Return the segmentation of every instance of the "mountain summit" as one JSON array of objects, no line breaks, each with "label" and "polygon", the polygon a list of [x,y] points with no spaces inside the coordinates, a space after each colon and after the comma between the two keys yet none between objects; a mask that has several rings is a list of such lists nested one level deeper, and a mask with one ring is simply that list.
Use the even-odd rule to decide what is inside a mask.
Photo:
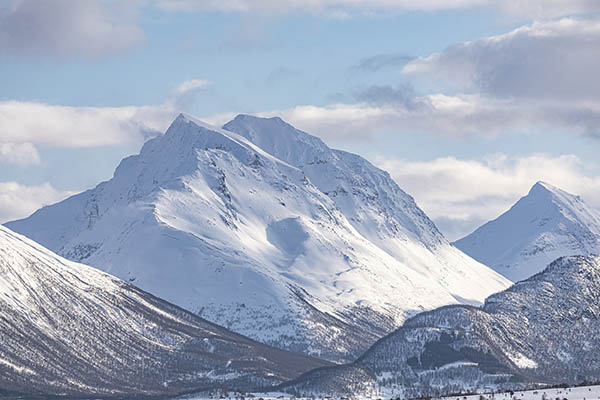
[{"label": "mountain summit", "polygon": [[318,138],[296,129],[279,118],[261,118],[245,115],[240,115],[227,124],[223,128],[241,135],[272,155],[302,170],[314,185],[323,193],[329,197],[348,219],[355,229],[372,239],[376,237],[383,239],[406,237],[419,241],[431,250],[448,243],[433,223],[418,207],[413,198],[400,189],[388,173],[375,167],[362,157],[339,150],[330,149]]},{"label": "mountain summit", "polygon": [[42,209],[26,219],[8,224],[11,229],[26,235],[66,257],[102,269],[223,326],[269,344],[337,361],[351,359],[414,313],[446,304],[482,302],[487,295],[505,288],[511,283],[450,245],[410,196],[403,192],[389,176],[359,156],[328,148],[320,139],[295,129],[278,118],[266,119],[241,115],[220,129],[205,124],[191,116],[181,114],[163,135],[146,142],[139,154],[122,160],[112,179],[60,203]]},{"label": "mountain summit", "polygon": [[600,213],[592,209],[578,196],[573,195],[547,183],[537,182],[530,191],[506,212],[496,219],[485,224],[469,235],[453,244],[477,260],[491,267],[513,281],[525,279],[543,270],[547,264],[561,256],[600,254]]}]

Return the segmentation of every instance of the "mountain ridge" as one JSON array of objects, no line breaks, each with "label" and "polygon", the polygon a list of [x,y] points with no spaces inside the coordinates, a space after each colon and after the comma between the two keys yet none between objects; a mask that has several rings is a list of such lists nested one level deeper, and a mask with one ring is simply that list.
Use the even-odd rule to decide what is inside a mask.
[{"label": "mountain ridge", "polygon": [[220,389],[251,390],[283,382],[307,370],[328,364],[319,360],[269,347],[215,325],[92,267],[68,261],[24,237],[0,225],[0,339],[0,392],[26,398],[46,398],[54,396],[62,398],[121,398],[131,396],[165,397],[189,392]]},{"label": "mountain ridge", "polygon": [[[554,261],[543,271],[501,292],[490,296],[482,307],[451,305],[416,315],[393,333],[379,340],[354,363],[342,367],[334,366],[308,372],[290,383],[283,383],[279,389],[298,395],[346,395],[369,394],[386,397],[410,398],[428,396],[447,396],[457,393],[512,390],[538,385],[573,384],[595,380],[600,372],[600,358],[594,350],[600,341],[600,256],[566,256]],[[346,389],[347,382],[352,382],[350,389]]]},{"label": "mountain ridge", "polygon": [[[121,161],[112,179],[60,203],[43,208],[26,219],[6,224],[12,229],[26,235],[66,257],[102,269],[219,324],[265,343],[335,361],[354,359],[373,341],[397,327],[405,318],[417,312],[445,304],[482,301],[489,294],[507,287],[509,282],[448,244],[435,226],[409,197],[386,174],[360,157],[328,148],[321,140],[295,129],[282,121],[243,116],[225,125],[229,130],[215,128],[182,113],[163,135],[147,142],[138,154]],[[296,152],[286,151],[283,144],[295,146]],[[278,143],[264,144],[276,134]],[[248,135],[251,127],[261,136]]]}]

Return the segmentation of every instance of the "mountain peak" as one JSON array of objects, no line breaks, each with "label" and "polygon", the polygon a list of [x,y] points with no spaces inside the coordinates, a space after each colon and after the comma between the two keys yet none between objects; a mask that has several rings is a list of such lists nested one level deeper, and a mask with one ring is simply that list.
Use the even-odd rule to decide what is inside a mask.
[{"label": "mountain peak", "polygon": [[517,204],[522,203],[536,203],[540,205],[546,203],[563,216],[569,219],[574,219],[587,221],[590,220],[596,220],[600,217],[596,212],[588,207],[580,196],[572,194],[558,187],[545,182],[539,181],[532,187],[527,196],[521,199]]},{"label": "mountain peak", "polygon": [[284,121],[278,116],[268,117],[264,117],[256,116],[248,114],[239,114],[230,122],[239,121],[253,121],[263,123],[273,123],[289,125],[289,124]]},{"label": "mountain peak", "polygon": [[600,213],[588,206],[581,197],[569,193],[548,183],[539,181],[530,190],[528,194],[520,199],[507,211],[496,219],[485,224],[469,235],[455,242],[457,247],[479,261],[489,266],[514,281],[525,279],[542,270],[551,262],[561,256],[598,254],[600,247]]},{"label": "mountain peak", "polygon": [[287,136],[296,137],[298,133],[297,129],[280,118],[276,116],[272,117],[262,117],[245,114],[238,114],[233,120],[225,124],[222,128],[228,131],[235,132],[246,137],[250,140],[257,139],[260,137],[270,136],[274,136],[280,139]]},{"label": "mountain peak", "polygon": [[555,186],[543,181],[537,181],[532,187],[530,190],[530,194],[531,192],[540,191],[555,191],[559,189]]},{"label": "mountain peak", "polygon": [[281,141],[291,140],[295,141],[299,140],[304,141],[309,138],[313,141],[322,143],[319,139],[315,137],[297,129],[293,126],[277,116],[271,117],[262,117],[244,114],[239,114],[234,119],[223,126],[223,129],[233,132],[245,137],[261,147],[261,141],[267,142],[271,145],[274,140]]},{"label": "mountain peak", "polygon": [[332,158],[332,152],[322,140],[298,129],[278,117],[267,118],[241,114],[223,126],[224,131],[233,132],[245,138],[267,152],[280,159],[297,167],[320,160]]},{"label": "mountain peak", "polygon": [[[380,235],[382,229],[394,236],[406,234],[417,237],[428,246],[434,247],[441,243],[448,243],[432,222],[418,207],[413,198],[401,190],[388,174],[358,155],[330,148],[319,138],[296,128],[277,117],[265,118],[244,115],[240,115],[222,127],[227,131],[236,132],[268,153],[302,170],[311,182],[322,192],[329,196],[343,212],[351,213],[350,220],[356,230],[367,236]],[[371,226],[360,222],[370,212],[376,220],[384,216],[381,223]]]},{"label": "mountain peak", "polygon": [[180,131],[182,126],[188,124],[192,124],[204,129],[217,132],[221,130],[217,127],[209,124],[189,114],[182,112],[175,118],[167,130],[165,136],[172,134]]},{"label": "mountain peak", "polygon": [[567,199],[565,198],[577,199],[578,197],[563,190],[558,187],[543,181],[537,181],[531,188],[527,196],[532,197],[537,197],[541,196],[548,197],[558,198],[562,200]]}]

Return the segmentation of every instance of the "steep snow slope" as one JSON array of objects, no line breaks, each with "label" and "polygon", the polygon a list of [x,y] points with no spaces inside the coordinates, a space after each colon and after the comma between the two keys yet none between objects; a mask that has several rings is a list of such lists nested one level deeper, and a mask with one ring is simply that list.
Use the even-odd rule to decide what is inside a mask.
[{"label": "steep snow slope", "polygon": [[349,394],[356,394],[382,390],[383,396],[407,398],[429,395],[443,395],[462,392],[519,388],[534,383],[548,384],[590,382],[600,379],[600,355],[597,350],[600,343],[600,257],[571,256],[559,259],[551,264],[545,271],[515,285],[506,291],[490,296],[481,308],[469,306],[448,306],[418,315],[408,320],[400,329],[379,341],[352,365],[320,369],[309,372],[292,383],[284,384],[284,389],[305,394],[315,393],[343,395],[348,394],[346,382],[352,382],[353,387]]},{"label": "steep snow slope", "polygon": [[96,269],[65,260],[26,238],[0,226],[0,397],[14,395],[43,397],[52,395],[85,396],[163,395],[225,387],[232,389],[256,388],[290,379],[309,369],[322,366],[323,362],[300,355],[268,347],[214,325]]},{"label": "steep snow slope", "polygon": [[441,234],[411,199],[384,173],[356,155],[330,150],[318,139],[298,131],[278,119],[238,118],[226,127],[243,133],[244,121],[256,123],[252,138],[206,125],[192,117],[180,115],[164,135],[146,143],[139,154],[123,160],[111,180],[61,203],[41,209],[29,218],[8,225],[70,259],[82,261],[133,282],[140,287],[226,327],[267,343],[333,360],[352,360],[378,338],[392,330],[414,312],[456,302],[481,302],[487,295],[506,288],[509,282],[448,244]]},{"label": "steep snow slope", "polygon": [[456,242],[456,246],[474,258],[514,281],[525,279],[544,269],[547,264],[561,256],[600,254],[600,213],[587,206],[582,199],[544,182],[537,182],[528,194],[522,198],[509,210],[496,219],[484,225],[471,234]]}]

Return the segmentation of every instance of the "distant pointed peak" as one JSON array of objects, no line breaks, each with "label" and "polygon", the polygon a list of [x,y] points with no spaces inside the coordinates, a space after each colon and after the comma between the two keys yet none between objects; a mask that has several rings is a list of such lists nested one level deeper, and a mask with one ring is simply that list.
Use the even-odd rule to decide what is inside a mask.
[{"label": "distant pointed peak", "polygon": [[539,181],[532,187],[527,196],[524,197],[525,201],[530,201],[537,203],[552,203],[559,206],[562,209],[569,209],[576,213],[580,212],[582,206],[590,213],[596,214],[596,211],[589,209],[581,197],[563,190],[557,187],[542,181]]},{"label": "distant pointed peak", "polygon": [[540,181],[542,180],[538,181],[533,185],[532,190],[537,189],[535,190],[540,190],[555,191],[560,190],[559,188],[555,186],[544,181]]},{"label": "distant pointed peak", "polygon": [[176,118],[175,118],[171,124],[171,126],[175,125],[179,123],[184,123],[193,122],[194,119],[197,119],[186,113],[180,112]]},{"label": "distant pointed peak", "polygon": [[181,112],[177,117],[174,122],[179,121],[186,122],[190,122],[199,126],[211,129],[218,130],[219,128],[208,123],[190,114],[185,113]]},{"label": "distant pointed peak", "polygon": [[562,196],[573,197],[577,197],[553,185],[543,181],[538,181],[533,185],[528,194],[528,196],[557,196],[564,197]]}]

